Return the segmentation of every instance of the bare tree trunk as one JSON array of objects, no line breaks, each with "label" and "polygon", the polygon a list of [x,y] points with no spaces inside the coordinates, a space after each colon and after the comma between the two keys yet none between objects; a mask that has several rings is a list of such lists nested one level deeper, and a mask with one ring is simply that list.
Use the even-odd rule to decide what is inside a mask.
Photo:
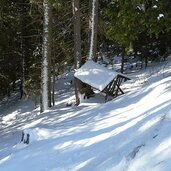
[{"label": "bare tree trunk", "polygon": [[74,61],[75,69],[78,69],[80,67],[81,59],[81,38],[80,23],[80,0],[73,0],[73,10],[74,26]]},{"label": "bare tree trunk", "polygon": [[55,63],[53,63],[53,69],[52,82],[52,104],[54,107],[55,103],[55,97],[54,99],[55,93]]},{"label": "bare tree trunk", "polygon": [[25,16],[26,12],[26,8],[21,4],[21,10],[22,8],[20,16],[21,20],[20,18],[21,22],[20,20],[21,24],[21,43],[20,48],[21,46],[21,53],[22,51],[21,56],[21,61],[22,71],[21,78],[20,93],[20,99],[22,99],[24,94],[24,90],[25,74],[25,47],[24,47],[25,45],[23,37],[25,31],[24,28],[25,24],[24,22],[24,18],[23,13]]},{"label": "bare tree trunk", "polygon": [[[56,44],[55,39],[52,38],[52,43],[53,41],[52,46],[53,55],[52,58],[52,74],[53,72],[52,77],[52,98],[51,96],[52,101],[52,105],[55,106],[55,85],[56,69],[56,65],[55,61],[56,63],[55,59],[57,55],[56,52],[55,47],[56,49],[55,45],[56,47],[55,42]],[[58,15],[59,17],[58,13],[59,13],[58,7],[59,9],[58,5],[59,5],[57,2],[56,7],[57,16],[53,15],[55,14],[54,12],[56,11],[52,10],[52,17],[54,28],[52,25],[52,30],[55,31],[54,29],[56,29],[55,26],[56,25],[58,24],[59,20]]]},{"label": "bare tree trunk", "polygon": [[40,113],[44,112],[43,111],[43,106],[42,99],[42,95],[40,95]]},{"label": "bare tree trunk", "polygon": [[[87,55],[87,59],[89,57],[90,49],[91,37],[91,33],[92,29],[91,31],[92,25],[91,27],[92,21],[92,0],[89,0],[89,8],[88,15],[89,19],[88,22],[89,20],[88,27],[88,35],[87,33],[88,36],[87,41],[88,39],[86,49],[88,54]],[[85,61],[87,60],[86,58]]]},{"label": "bare tree trunk", "polygon": [[[81,63],[81,38],[80,21],[80,0],[74,0],[72,1],[73,13],[73,18],[74,22],[73,20],[74,26],[74,63],[75,69],[78,69],[80,67]],[[75,93],[76,101],[76,105],[79,105],[80,101],[79,96],[80,81],[79,80],[75,78],[74,84],[75,86]]]},{"label": "bare tree trunk", "polygon": [[125,49],[126,48],[122,47],[122,51],[121,58],[122,56],[121,63],[121,71],[119,72],[123,73],[124,69],[124,63],[125,53]]},{"label": "bare tree trunk", "polygon": [[52,20],[51,13],[51,7],[48,0],[44,0],[43,4],[44,8],[44,13],[43,30],[43,52],[42,69],[42,105],[43,111],[47,110],[49,106],[50,108],[51,106],[51,18]]},{"label": "bare tree trunk", "polygon": [[49,18],[48,31],[49,29],[48,34],[49,39],[48,50],[49,53],[48,58],[48,107],[52,107],[51,100],[52,102],[52,90],[51,92],[52,88],[52,84],[51,82],[52,74],[51,70],[52,72],[52,65],[51,61],[52,57],[52,7],[50,3],[49,4]]},{"label": "bare tree trunk", "polygon": [[94,59],[92,60],[97,61],[98,56],[97,55],[97,39],[98,23],[98,14],[99,0],[91,0],[92,4],[92,5],[90,4],[91,9],[92,7],[91,20],[90,24],[91,26],[91,33],[90,44],[89,59]]},{"label": "bare tree trunk", "polygon": [[148,57],[146,53],[145,60],[145,68],[147,68],[148,62]]}]

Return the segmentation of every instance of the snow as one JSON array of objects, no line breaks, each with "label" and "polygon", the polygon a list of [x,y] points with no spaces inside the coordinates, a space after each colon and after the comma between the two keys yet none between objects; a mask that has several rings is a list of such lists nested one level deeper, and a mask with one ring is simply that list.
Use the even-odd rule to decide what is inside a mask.
[{"label": "snow", "polygon": [[156,18],[159,20],[164,17],[164,14],[158,14],[160,15]]},{"label": "snow", "polygon": [[[171,62],[167,63],[157,65],[135,73],[131,73],[130,77],[134,79],[127,82],[123,86],[127,93],[105,104],[100,101],[101,96],[90,98],[90,101],[83,102],[78,106],[65,106],[66,102],[74,96],[73,86],[68,84],[73,75],[65,74],[58,78],[56,96],[56,106],[39,115],[38,109],[34,109],[30,101],[19,101],[14,105],[0,113],[0,117],[3,122],[0,127],[0,170],[3,171],[31,171],[101,171],[162,171],[171,171],[171,107]],[[21,137],[23,131],[30,136],[31,140],[29,144],[22,144]]]},{"label": "snow", "polygon": [[74,75],[77,78],[83,82],[88,84],[97,89],[101,91],[115,78],[118,76],[116,75],[121,75],[125,76],[123,74],[115,72],[114,70],[110,70],[105,67],[92,61],[93,60],[88,60],[82,67],[78,69]]},{"label": "snow", "polygon": [[157,5],[154,5],[153,8],[156,8],[154,9],[158,8]]}]

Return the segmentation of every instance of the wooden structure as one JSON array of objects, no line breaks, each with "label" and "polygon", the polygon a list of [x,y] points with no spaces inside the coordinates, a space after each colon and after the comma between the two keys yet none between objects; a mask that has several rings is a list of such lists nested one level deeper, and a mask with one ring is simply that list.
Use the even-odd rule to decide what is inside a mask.
[{"label": "wooden structure", "polygon": [[[97,89],[106,94],[106,96],[105,100],[107,100],[108,96],[110,96],[113,98],[117,97],[120,94],[124,94],[124,93],[120,86],[121,86],[122,82],[129,80],[131,79],[125,75],[121,73],[119,73],[113,70],[110,70],[103,66],[99,64],[94,62],[95,61],[89,60],[91,61],[87,61],[82,67],[78,69],[74,75],[75,77],[85,84],[92,87],[93,88]],[[86,95],[86,92],[85,93]]]},{"label": "wooden structure", "polygon": [[118,96],[120,94],[124,94],[124,93],[120,86],[121,86],[121,83],[126,81],[131,79],[127,77],[126,77],[123,75],[117,75],[107,86],[102,92],[104,92],[106,94],[105,101],[107,100],[108,96],[110,96],[114,98]]}]

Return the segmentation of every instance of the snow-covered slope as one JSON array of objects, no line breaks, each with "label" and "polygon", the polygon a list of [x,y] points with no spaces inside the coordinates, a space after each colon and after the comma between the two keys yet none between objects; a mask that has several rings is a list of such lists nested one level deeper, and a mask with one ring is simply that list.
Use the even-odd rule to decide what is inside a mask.
[{"label": "snow-covered slope", "polygon": [[[112,171],[170,171],[171,169],[171,103],[171,63],[164,67],[161,66],[132,75],[132,82],[125,84],[125,88],[129,89],[128,93],[114,100],[104,104],[98,103],[92,105],[87,103],[82,103],[79,107],[74,106],[66,107],[64,104],[68,98],[72,99],[70,92],[68,90],[62,95],[58,96],[58,105],[46,113],[40,114],[35,110],[29,110],[29,102],[21,102],[16,106],[6,112],[6,116],[1,116],[2,124],[0,130],[0,170],[3,171],[31,171],[75,171],[79,170],[86,171],[103,171],[107,170]],[[27,145],[20,143],[21,133],[24,129],[31,134],[31,142]]]}]

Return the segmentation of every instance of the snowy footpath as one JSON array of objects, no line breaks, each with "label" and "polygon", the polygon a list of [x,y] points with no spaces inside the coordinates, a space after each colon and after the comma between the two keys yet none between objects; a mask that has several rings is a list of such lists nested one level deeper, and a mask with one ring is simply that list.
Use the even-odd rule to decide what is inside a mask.
[{"label": "snowy footpath", "polygon": [[[65,75],[57,80],[56,103],[55,107],[41,114],[39,113],[39,109],[34,109],[31,101],[19,101],[10,107],[0,112],[0,171],[170,171],[171,169],[171,75],[171,63],[159,64],[155,67],[150,67],[145,70],[130,74],[131,80],[122,86],[126,93],[109,102],[104,103],[104,97],[98,94],[94,97],[84,101],[78,106],[66,106],[67,103],[72,103],[74,96],[73,88],[70,84],[70,75]],[[24,144],[21,140],[22,132],[30,135],[29,144]]]}]

